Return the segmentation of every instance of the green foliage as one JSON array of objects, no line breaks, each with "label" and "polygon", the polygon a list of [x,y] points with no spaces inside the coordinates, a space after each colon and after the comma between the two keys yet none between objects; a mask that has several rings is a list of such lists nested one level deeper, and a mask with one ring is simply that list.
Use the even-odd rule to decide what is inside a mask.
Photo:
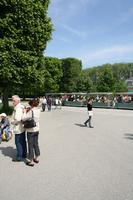
[{"label": "green foliage", "polygon": [[11,106],[6,107],[6,108],[2,106],[0,108],[0,113],[6,113],[8,115],[12,115],[14,108]]},{"label": "green foliage", "polygon": [[82,71],[78,81],[77,84],[77,92],[86,92],[90,93],[92,90],[92,80],[90,78],[89,74],[87,73],[84,72],[86,71]]},{"label": "green foliage", "polygon": [[127,90],[127,85],[125,84],[125,80],[129,78],[131,76],[133,76],[133,64],[131,63],[124,64],[118,63],[120,64],[116,64],[110,65],[112,64],[106,64],[101,66],[90,68],[85,69],[83,70],[88,76],[92,82],[91,91],[94,92],[126,92]]},{"label": "green foliage", "polygon": [[18,86],[22,92],[22,89],[24,93],[30,90],[34,90],[38,85],[42,85],[44,82],[44,72],[42,66],[42,61],[43,53],[46,47],[47,43],[51,39],[51,35],[53,28],[51,23],[51,19],[47,16],[47,12],[49,3],[49,0],[37,0],[39,1],[33,0],[1,0],[0,3],[0,74],[1,78],[0,81],[1,92],[7,87],[11,91],[15,91]]},{"label": "green foliage", "polygon": [[115,82],[111,68],[107,66],[106,66],[102,68],[98,78],[97,85],[97,91],[100,92],[107,92],[114,91],[114,88]]},{"label": "green foliage", "polygon": [[49,57],[45,57],[44,59],[45,73],[45,81],[44,85],[45,89],[45,92],[60,92],[60,87],[61,79],[63,74],[62,69],[62,61],[60,59],[56,58]]},{"label": "green foliage", "polygon": [[81,61],[75,58],[65,58],[67,59],[62,59],[62,64],[63,74],[61,86],[61,91],[68,92],[72,92],[77,91],[77,85],[80,75],[81,75],[82,65]]},{"label": "green foliage", "polygon": [[117,92],[127,92],[128,91],[127,86],[125,82],[126,81],[120,80],[116,80],[114,88],[114,92],[116,93]]}]

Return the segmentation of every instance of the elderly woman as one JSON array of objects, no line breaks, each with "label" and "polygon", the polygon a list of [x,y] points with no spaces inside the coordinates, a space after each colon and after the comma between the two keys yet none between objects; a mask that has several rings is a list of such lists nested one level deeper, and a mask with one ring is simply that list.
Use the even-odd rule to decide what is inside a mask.
[{"label": "elderly woman", "polygon": [[29,107],[25,109],[24,110],[23,116],[22,118],[23,122],[24,122],[29,119],[33,117],[36,124],[36,126],[31,128],[27,128],[25,129],[27,133],[28,150],[28,155],[29,153],[28,158],[26,164],[29,166],[34,166],[34,163],[39,163],[39,159],[38,158],[40,155],[40,150],[38,142],[39,132],[39,123],[40,113],[40,109],[38,108],[39,102],[38,100],[31,100],[29,103],[30,107]]}]

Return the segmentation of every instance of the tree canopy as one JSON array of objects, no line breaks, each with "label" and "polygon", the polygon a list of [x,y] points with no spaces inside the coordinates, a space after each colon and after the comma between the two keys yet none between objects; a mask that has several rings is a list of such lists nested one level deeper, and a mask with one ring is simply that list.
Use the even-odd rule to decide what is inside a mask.
[{"label": "tree canopy", "polygon": [[61,80],[63,74],[62,69],[62,61],[60,59],[51,57],[45,57],[44,60],[45,75],[44,90],[46,92],[60,92],[60,88]]},{"label": "tree canopy", "polygon": [[61,85],[61,91],[70,92],[77,91],[77,85],[79,78],[81,74],[82,68],[82,64],[80,60],[75,58],[64,58],[66,59],[62,59],[62,67],[63,73]]},{"label": "tree canopy", "polygon": [[1,0],[0,3],[0,77],[1,75],[0,84],[1,90],[5,95],[5,91],[9,90],[9,88],[13,89],[13,87],[26,85],[22,87],[24,91],[24,89],[38,83],[40,84],[44,83],[44,74],[42,70],[42,61],[43,53],[46,47],[47,43],[51,38],[52,29],[53,31],[51,20],[48,16],[47,13],[49,2],[49,0],[37,0],[39,1],[33,0]]}]

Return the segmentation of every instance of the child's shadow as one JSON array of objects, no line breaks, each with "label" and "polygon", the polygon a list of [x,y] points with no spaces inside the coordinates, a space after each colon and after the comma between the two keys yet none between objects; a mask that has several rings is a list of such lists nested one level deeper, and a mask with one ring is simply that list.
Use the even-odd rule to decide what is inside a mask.
[{"label": "child's shadow", "polygon": [[125,139],[128,139],[133,140],[133,134],[131,133],[125,133],[124,136],[125,134]]},{"label": "child's shadow", "polygon": [[16,154],[16,151],[13,147],[9,146],[7,147],[0,147],[0,150],[3,155],[11,158],[14,158]]},{"label": "child's shadow", "polygon": [[83,124],[75,123],[76,126],[83,127],[87,127]]}]

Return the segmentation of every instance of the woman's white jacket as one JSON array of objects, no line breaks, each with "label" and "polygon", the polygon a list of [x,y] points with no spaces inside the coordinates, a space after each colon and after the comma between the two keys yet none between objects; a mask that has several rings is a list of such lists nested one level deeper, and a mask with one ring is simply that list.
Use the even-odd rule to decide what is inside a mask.
[{"label": "woman's white jacket", "polygon": [[37,107],[32,108],[29,112],[28,110],[27,114],[25,111],[22,116],[22,121],[26,121],[28,119],[32,117],[32,110],[33,112],[34,119],[36,123],[36,127],[25,129],[27,132],[38,132],[39,131],[39,127],[40,113],[40,109]]}]

